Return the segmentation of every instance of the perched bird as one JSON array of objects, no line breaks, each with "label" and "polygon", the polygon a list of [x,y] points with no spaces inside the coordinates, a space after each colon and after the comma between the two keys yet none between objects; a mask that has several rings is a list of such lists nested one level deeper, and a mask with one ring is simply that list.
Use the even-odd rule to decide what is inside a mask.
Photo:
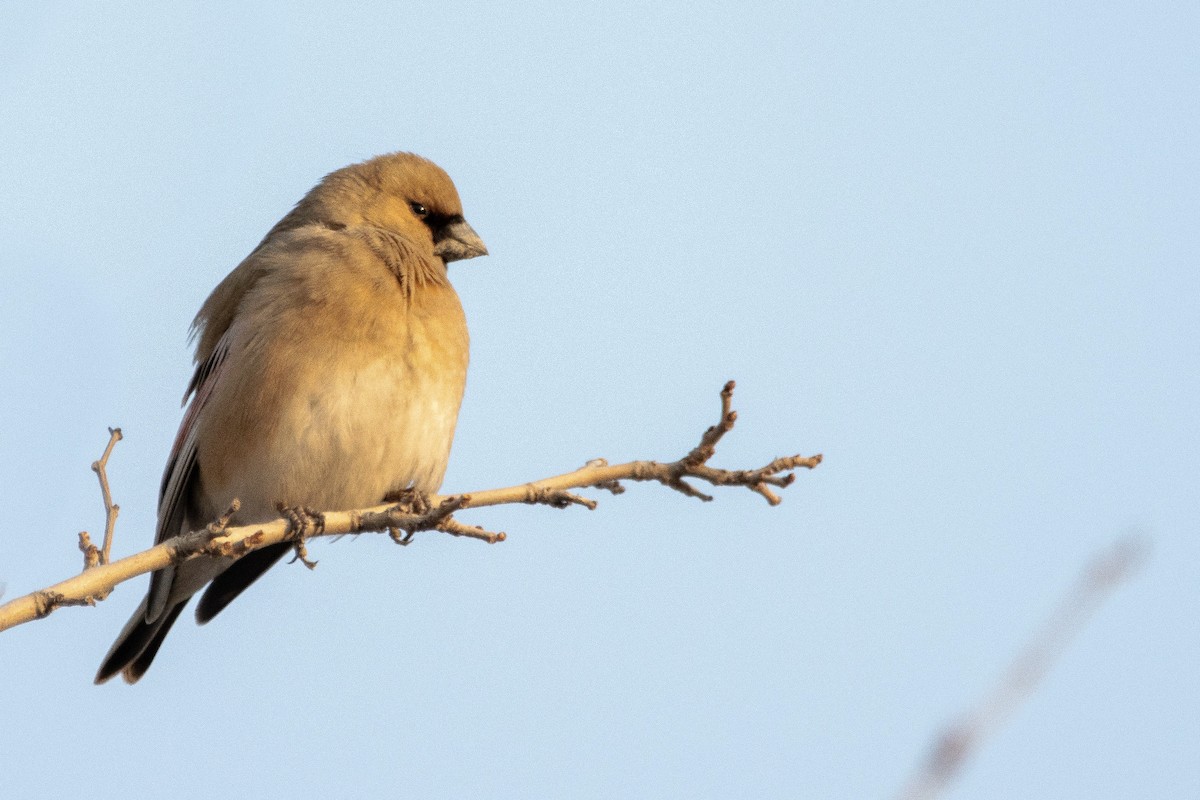
[{"label": "perched bird", "polygon": [[[329,510],[368,506],[404,489],[435,492],[443,480],[464,387],[468,360],[468,332],[459,299],[448,281],[446,263],[487,254],[485,244],[464,219],[457,189],[442,168],[414,154],[396,153],[340,169],[326,176],[211,293],[193,321],[196,370],[183,400],[191,398],[164,473],[160,495],[156,543],[204,526],[241,500],[233,524],[251,524],[277,518],[279,505]],[[188,600],[207,585],[195,611],[199,624],[209,621],[288,551],[286,542],[233,558],[199,557],[151,574],[150,589],[106,656],[95,678],[100,684],[120,672],[129,684],[141,679]]]}]

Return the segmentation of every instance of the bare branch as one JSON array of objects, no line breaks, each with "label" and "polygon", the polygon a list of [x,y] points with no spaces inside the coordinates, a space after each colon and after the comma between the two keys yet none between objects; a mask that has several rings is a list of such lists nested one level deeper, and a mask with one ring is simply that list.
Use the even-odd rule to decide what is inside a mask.
[{"label": "bare branch", "polygon": [[1033,692],[1070,641],[1084,626],[1101,602],[1139,567],[1146,553],[1147,545],[1140,539],[1131,537],[1118,542],[1108,551],[1096,556],[1044,626],[1017,657],[992,692],[960,721],[950,726],[939,735],[924,764],[899,796],[903,800],[930,800],[941,794],[984,740],[995,732]]},{"label": "bare branch", "polygon": [[86,567],[83,574],[0,605],[0,631],[47,615],[61,606],[91,604],[105,597],[119,582],[197,557],[240,556],[271,544],[293,542],[298,558],[311,568],[316,565],[307,558],[305,541],[315,537],[376,532],[388,533],[399,544],[408,544],[419,531],[434,531],[495,543],[504,541],[507,535],[458,522],[453,515],[463,510],[505,504],[539,504],[561,509],[573,506],[596,509],[596,501],[571,491],[596,487],[618,495],[624,491],[621,481],[651,481],[704,501],[713,499],[695,488],[687,479],[700,480],[715,486],[742,486],[762,496],[773,506],[781,500],[768,486],[783,488],[793,483],[796,468],[812,469],[821,463],[822,456],[778,458],[763,467],[751,470],[722,470],[708,465],[721,438],[732,429],[737,417],[731,407],[734,384],[731,380],[721,391],[721,414],[717,424],[705,431],[698,446],[676,462],[635,461],[611,466],[605,459],[594,459],[575,471],[532,482],[467,494],[426,496],[410,491],[388,498],[392,502],[366,509],[319,512],[304,508],[282,508],[280,519],[256,525],[230,526],[238,510],[238,501],[219,519],[204,528],[172,538],[142,552],[110,563],[107,555],[118,508],[112,504],[103,468],[121,431],[114,429],[104,456],[94,466],[101,479],[108,519],[104,549],[97,554],[86,533],[80,535],[80,547],[84,550]]}]

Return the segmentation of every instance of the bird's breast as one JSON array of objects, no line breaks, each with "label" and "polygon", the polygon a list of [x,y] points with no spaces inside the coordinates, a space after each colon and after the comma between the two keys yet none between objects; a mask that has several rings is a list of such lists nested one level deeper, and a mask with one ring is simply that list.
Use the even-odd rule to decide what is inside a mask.
[{"label": "bird's breast", "polygon": [[245,431],[245,459],[201,466],[207,493],[217,508],[235,495],[242,500],[242,520],[275,516],[275,504],[304,505],[323,510],[344,509],[379,503],[387,493],[409,486],[434,492],[443,480],[465,384],[468,356],[468,336],[461,306],[450,286],[429,286],[400,301],[378,303],[378,297],[355,308],[321,308],[324,317],[296,325],[284,324],[271,348],[273,355],[264,361],[261,385],[247,394],[243,424],[230,426]]}]

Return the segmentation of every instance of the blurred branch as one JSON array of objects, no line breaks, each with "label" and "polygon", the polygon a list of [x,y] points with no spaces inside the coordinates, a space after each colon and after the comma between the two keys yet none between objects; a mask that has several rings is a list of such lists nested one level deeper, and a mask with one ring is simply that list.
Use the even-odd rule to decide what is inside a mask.
[{"label": "blurred branch", "polygon": [[309,565],[303,541],[315,537],[387,531],[398,543],[407,544],[418,531],[435,531],[495,543],[505,540],[505,534],[461,523],[451,515],[465,509],[516,503],[537,504],[560,508],[578,505],[593,510],[598,503],[571,490],[597,488],[618,494],[624,491],[623,481],[651,481],[707,502],[712,497],[697,490],[688,479],[704,481],[714,486],[742,486],[764,497],[773,506],[781,501],[771,487],[785,488],[795,480],[794,469],[812,469],[821,463],[822,455],[781,457],[755,470],[725,470],[708,466],[718,443],[733,427],[738,415],[731,408],[734,383],[730,380],[721,391],[721,413],[718,422],[703,433],[699,445],[676,462],[635,461],[611,466],[603,459],[595,459],[573,472],[519,485],[464,494],[424,496],[413,492],[402,493],[394,502],[359,510],[320,512],[305,508],[281,508],[281,518],[266,523],[242,526],[229,525],[238,508],[237,500],[226,514],[202,530],[185,533],[139,553],[110,563],[108,556],[118,507],[112,504],[104,468],[115,442],[121,438],[119,429],[112,429],[109,445],[101,459],[93,465],[99,475],[106,508],[106,533],[103,549],[98,551],[84,532],[79,539],[85,554],[84,573],[0,605],[0,631],[45,616],[62,606],[93,605],[123,581],[198,557],[242,555],[275,543],[294,542],[298,559]]},{"label": "blurred branch", "polygon": [[1074,636],[1083,628],[1102,601],[1135,572],[1143,560],[1148,545],[1139,538],[1131,537],[1119,541],[1108,551],[1096,556],[1042,628],[1028,643],[990,694],[961,720],[945,729],[935,742],[924,764],[899,796],[900,800],[928,800],[941,794],[987,737],[994,734],[1033,693]]}]

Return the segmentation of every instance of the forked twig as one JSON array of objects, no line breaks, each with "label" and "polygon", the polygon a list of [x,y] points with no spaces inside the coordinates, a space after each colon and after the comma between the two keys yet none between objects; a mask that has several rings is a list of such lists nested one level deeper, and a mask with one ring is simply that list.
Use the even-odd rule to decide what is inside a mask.
[{"label": "forked twig", "polygon": [[[87,530],[78,534],[78,545],[84,556],[84,571],[109,563],[116,521],[121,508],[113,502],[107,474],[107,464],[116,443],[123,438],[121,428],[109,428],[110,439],[100,459],[92,463],[91,468],[98,476],[105,512],[105,531],[101,549],[97,548],[92,542]],[[105,599],[110,591],[106,590],[77,599],[80,604],[94,605],[96,601]]]}]

